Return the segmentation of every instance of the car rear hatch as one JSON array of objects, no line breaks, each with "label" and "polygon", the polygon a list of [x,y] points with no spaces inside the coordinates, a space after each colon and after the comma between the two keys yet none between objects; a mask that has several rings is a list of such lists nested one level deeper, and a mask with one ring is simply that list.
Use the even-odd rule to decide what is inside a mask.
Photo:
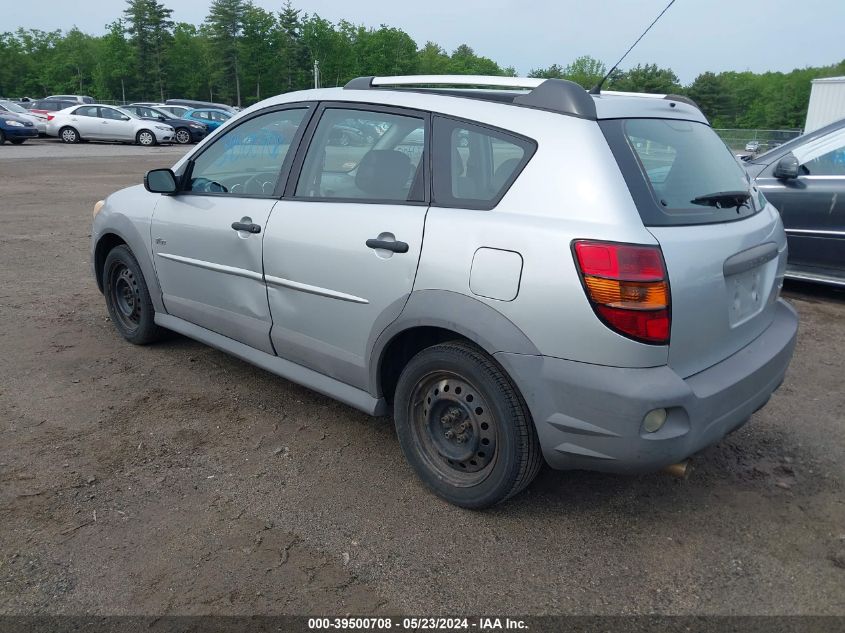
[{"label": "car rear hatch", "polygon": [[622,171],[644,224],[660,244],[668,274],[671,299],[671,329],[669,347],[669,365],[684,378],[693,375],[734,354],[760,335],[772,323],[786,259],[786,241],[778,216],[750,183],[742,167],[712,129],[702,121],[633,118],[601,121],[602,128]]}]

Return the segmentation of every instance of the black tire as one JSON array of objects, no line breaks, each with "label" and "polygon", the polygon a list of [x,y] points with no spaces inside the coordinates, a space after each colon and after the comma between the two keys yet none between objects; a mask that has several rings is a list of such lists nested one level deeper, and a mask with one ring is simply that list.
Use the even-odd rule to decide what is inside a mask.
[{"label": "black tire", "polygon": [[26,139],[10,139],[10,142],[15,145],[20,145],[24,143]]},{"label": "black tire", "polygon": [[3,130],[0,130],[0,145],[2,145],[5,143],[6,139],[6,138],[5,134]]},{"label": "black tire", "polygon": [[178,144],[188,144],[192,142],[192,137],[190,131],[186,128],[177,128],[175,132],[175,139]]},{"label": "black tire", "polygon": [[531,416],[520,393],[499,365],[475,346],[461,341],[451,341],[425,349],[412,358],[401,373],[395,394],[394,417],[400,445],[406,458],[422,481],[437,495],[453,504],[466,508],[479,509],[499,503],[522,491],[536,476],[542,461],[541,451]]},{"label": "black tire", "polygon": [[74,127],[66,126],[61,128],[59,132],[59,137],[63,142],[68,143],[77,143],[81,140],[80,136],[78,132]]},{"label": "black tire", "polygon": [[145,129],[141,129],[136,135],[136,143],[143,146],[148,146],[146,147],[157,145],[157,140],[155,135],[152,131]]},{"label": "black tire", "polygon": [[162,329],[154,323],[155,311],[140,266],[128,246],[121,245],[112,249],[107,256],[103,268],[103,286],[109,315],[118,332],[128,341],[137,345],[146,345],[161,338]]}]

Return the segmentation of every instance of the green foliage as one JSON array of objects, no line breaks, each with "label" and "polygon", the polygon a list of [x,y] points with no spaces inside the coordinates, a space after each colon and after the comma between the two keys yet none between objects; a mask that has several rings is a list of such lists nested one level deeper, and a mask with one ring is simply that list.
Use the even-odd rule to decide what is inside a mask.
[{"label": "green foliage", "polygon": [[212,0],[205,22],[212,45],[212,61],[217,63],[220,72],[218,76],[219,80],[218,98],[227,101],[234,101],[236,105],[241,106],[240,80],[241,72],[239,64],[241,38],[244,25],[244,18],[249,6],[254,12],[256,7],[251,7],[242,0]]},{"label": "green foliage", "polygon": [[[460,74],[516,76],[516,70],[479,55],[465,43],[450,53],[433,40],[419,47],[405,31],[384,24],[375,29],[344,20],[334,23],[316,14],[303,13],[286,0],[278,12],[267,11],[248,0],[210,0],[209,13],[201,26],[171,21],[172,11],[159,0],[127,0],[122,17],[106,25],[105,35],[92,36],[73,28],[65,32],[18,29],[14,32],[0,32],[0,95],[11,97],[80,92],[105,100],[155,100],[178,97],[249,104],[274,94],[312,87],[314,61],[318,62],[322,86],[337,86],[361,75]],[[845,75],[845,60],[831,66],[758,74],[747,72],[703,73],[684,88],[672,70],[652,64],[614,70],[604,86],[606,90],[687,94],[699,104],[716,128],[799,128],[803,126],[812,78]],[[608,72],[604,62],[584,54],[565,65],[556,64],[530,71],[530,77],[568,79],[590,89]]]},{"label": "green foliage", "polygon": [[638,65],[634,68],[624,71],[615,71],[609,80],[608,89],[620,91],[652,93],[657,94],[679,94],[683,89],[678,78],[672,70],[660,68],[656,64],[644,65]]},{"label": "green foliage", "polygon": [[165,59],[172,37],[173,22],[170,18],[172,11],[157,0],[127,0],[127,6],[124,10],[126,32],[129,36],[136,62],[133,85],[133,93],[147,95],[159,95],[163,100],[165,91]]},{"label": "green foliage", "polygon": [[565,67],[555,64],[545,69],[536,69],[529,72],[529,77],[553,79],[566,79],[575,82],[588,89],[597,84],[607,72],[604,63],[590,56],[586,55],[577,58]]}]

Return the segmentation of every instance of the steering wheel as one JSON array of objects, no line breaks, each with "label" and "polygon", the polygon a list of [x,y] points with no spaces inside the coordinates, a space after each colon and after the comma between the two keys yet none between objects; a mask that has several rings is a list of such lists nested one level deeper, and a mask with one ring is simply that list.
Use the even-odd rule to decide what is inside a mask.
[{"label": "steering wheel", "polygon": [[218,182],[200,177],[192,180],[191,185],[191,190],[195,192],[218,193],[225,193],[229,191],[225,186]]},{"label": "steering wheel", "polygon": [[275,187],[275,183],[272,178],[268,179],[268,174],[264,173],[259,173],[251,176],[243,183],[243,189],[244,193],[256,195],[263,195],[272,194]]}]

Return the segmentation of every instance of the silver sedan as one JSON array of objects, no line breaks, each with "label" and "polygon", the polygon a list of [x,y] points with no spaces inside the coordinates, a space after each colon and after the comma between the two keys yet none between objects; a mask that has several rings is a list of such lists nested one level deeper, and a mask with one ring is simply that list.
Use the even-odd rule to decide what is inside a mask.
[{"label": "silver sedan", "polygon": [[48,114],[47,135],[57,137],[67,143],[75,143],[81,140],[95,140],[133,142],[145,146],[174,142],[175,132],[171,126],[158,122],[142,119],[127,111],[118,107],[98,104],[85,104],[72,106],[52,114]]}]

